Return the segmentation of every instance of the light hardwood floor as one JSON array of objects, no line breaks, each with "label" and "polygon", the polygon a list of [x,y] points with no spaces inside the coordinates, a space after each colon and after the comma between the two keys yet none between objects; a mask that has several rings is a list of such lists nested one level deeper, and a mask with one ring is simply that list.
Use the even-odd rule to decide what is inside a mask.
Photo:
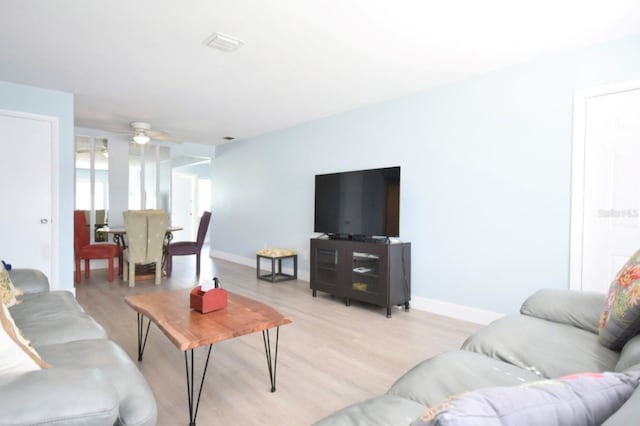
[{"label": "light hardwood floor", "polygon": [[[92,277],[77,286],[75,295],[85,310],[104,326],[112,339],[124,348],[133,360],[137,360],[136,314],[123,300],[126,295],[180,288],[188,288],[217,276],[226,289],[264,302],[290,317],[292,324],[281,327],[277,369],[277,392],[269,392],[269,378],[261,334],[257,333],[217,344],[213,349],[197,417],[198,425],[308,425],[345,406],[384,393],[398,377],[420,361],[437,353],[458,348],[466,337],[478,329],[477,325],[415,310],[406,313],[401,309],[394,310],[392,319],[386,318],[385,309],[354,302],[347,308],[341,300],[319,292],[316,298],[312,298],[308,281],[287,281],[273,284],[255,278],[255,269],[221,260],[207,258],[203,249],[202,272],[199,281],[195,276],[195,260],[194,256],[174,257],[173,276],[169,279],[164,277],[160,286],[155,286],[152,281],[138,281],[132,290],[117,276],[112,284],[108,282],[106,270],[92,271]],[[152,323],[142,363],[137,363],[158,401],[158,425],[188,425],[187,391],[183,356]],[[196,351],[197,367],[201,367],[205,357],[205,347]]]}]

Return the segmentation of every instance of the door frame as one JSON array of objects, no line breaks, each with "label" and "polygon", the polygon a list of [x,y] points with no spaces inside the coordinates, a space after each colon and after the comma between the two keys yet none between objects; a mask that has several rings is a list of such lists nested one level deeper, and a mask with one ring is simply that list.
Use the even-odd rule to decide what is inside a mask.
[{"label": "door frame", "polygon": [[582,290],[582,282],[583,241],[584,233],[584,197],[586,125],[587,101],[592,98],[640,89],[640,79],[624,80],[594,87],[575,90],[573,104],[573,121],[571,191],[570,241],[569,289]]},{"label": "door frame", "polygon": [[175,198],[174,193],[175,188],[174,184],[174,180],[178,178],[190,181],[189,182],[190,200],[191,198],[190,204],[187,208],[187,214],[190,210],[190,224],[174,223],[179,226],[183,226],[184,231],[191,231],[191,235],[182,235],[182,241],[195,241],[197,233],[196,214],[197,216],[197,177],[195,174],[180,172],[172,169],[171,186],[172,184],[171,211],[172,224],[175,216],[176,212],[184,213],[186,209],[176,208],[174,202]]},{"label": "door frame", "polygon": [[59,205],[59,188],[60,184],[59,173],[54,172],[59,168],[59,153],[60,149],[59,130],[59,118],[57,117],[18,111],[0,109],[0,115],[8,117],[38,121],[45,122],[49,124],[51,132],[49,141],[51,150],[50,153],[50,181],[51,202],[49,223],[50,225],[50,269],[47,274],[50,282],[51,288],[55,289],[59,288],[60,275],[58,244],[55,243],[60,241]]}]

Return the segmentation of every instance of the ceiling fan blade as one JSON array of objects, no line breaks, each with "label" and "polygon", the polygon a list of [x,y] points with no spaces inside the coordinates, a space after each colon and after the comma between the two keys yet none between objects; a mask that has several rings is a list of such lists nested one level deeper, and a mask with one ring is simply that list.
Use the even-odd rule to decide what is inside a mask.
[{"label": "ceiling fan blade", "polygon": [[163,131],[157,130],[149,130],[145,132],[150,138],[160,141],[176,143],[182,143],[182,140],[178,139],[179,138],[174,137]]},{"label": "ceiling fan blade", "polygon": [[133,130],[129,129],[121,128],[117,128],[113,127],[115,128],[105,128],[100,130],[103,130],[110,133],[117,134],[129,135],[129,134],[133,135]]}]

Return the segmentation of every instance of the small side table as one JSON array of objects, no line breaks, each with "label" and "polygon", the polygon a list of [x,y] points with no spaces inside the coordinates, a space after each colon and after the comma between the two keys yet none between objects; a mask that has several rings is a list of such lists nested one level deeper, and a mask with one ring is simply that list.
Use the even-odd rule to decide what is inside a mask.
[{"label": "small side table", "polygon": [[[297,254],[294,250],[281,248],[272,248],[270,249],[263,249],[257,252],[256,257],[256,274],[257,278],[272,282],[289,280],[293,280],[297,279]],[[260,264],[261,258],[263,258],[271,261],[271,273],[262,275],[260,273]],[[291,258],[293,262],[293,274],[286,274],[282,272],[282,260]],[[278,264],[277,269],[275,264],[276,260]]]}]

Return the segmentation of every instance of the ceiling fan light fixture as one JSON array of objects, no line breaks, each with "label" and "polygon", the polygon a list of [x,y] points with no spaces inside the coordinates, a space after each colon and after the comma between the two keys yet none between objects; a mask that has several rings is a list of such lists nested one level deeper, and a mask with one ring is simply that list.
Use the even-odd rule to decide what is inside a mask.
[{"label": "ceiling fan light fixture", "polygon": [[145,144],[149,142],[150,141],[150,137],[145,134],[145,133],[141,131],[142,132],[136,132],[136,133],[133,137],[133,141],[138,144]]}]

